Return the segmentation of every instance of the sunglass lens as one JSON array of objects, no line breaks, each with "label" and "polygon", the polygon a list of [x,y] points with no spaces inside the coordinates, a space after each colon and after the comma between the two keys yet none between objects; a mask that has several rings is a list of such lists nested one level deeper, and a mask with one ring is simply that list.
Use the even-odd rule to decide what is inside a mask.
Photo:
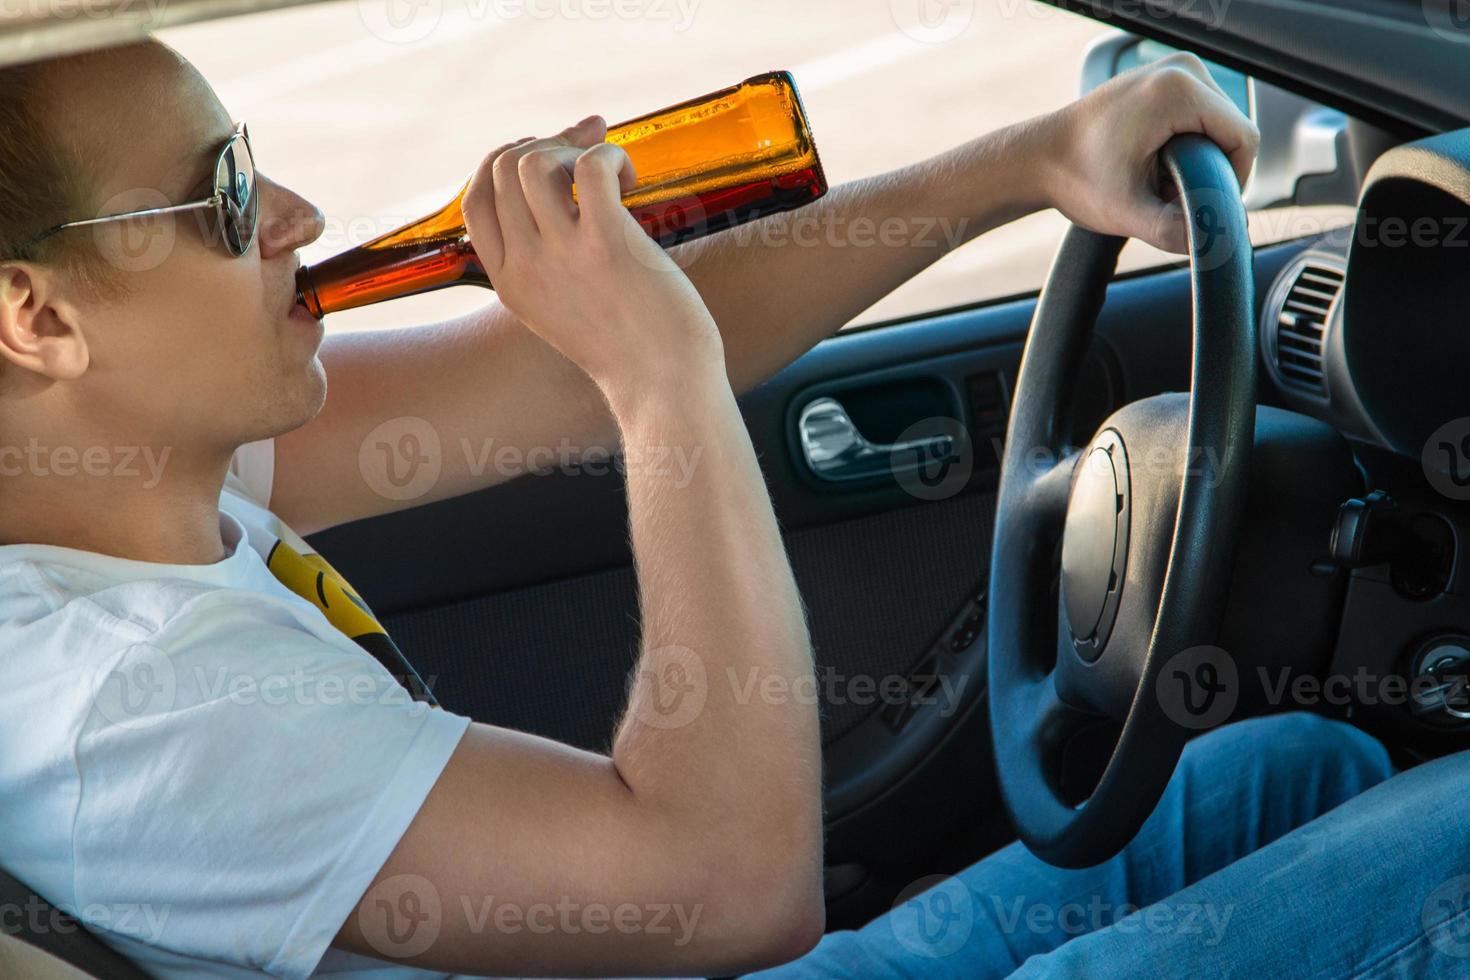
[{"label": "sunglass lens", "polygon": [[216,187],[224,197],[223,216],[223,233],[226,245],[234,255],[241,256],[249,251],[256,233],[259,205],[253,160],[247,143],[242,139],[236,139],[227,148],[220,158]]}]

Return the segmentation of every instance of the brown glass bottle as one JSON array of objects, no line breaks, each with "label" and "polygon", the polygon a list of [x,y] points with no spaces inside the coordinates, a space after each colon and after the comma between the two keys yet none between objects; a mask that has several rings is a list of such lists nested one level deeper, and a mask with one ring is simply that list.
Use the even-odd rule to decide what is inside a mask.
[{"label": "brown glass bottle", "polygon": [[[750,78],[736,86],[610,127],[606,140],[624,147],[638,176],[637,185],[622,200],[646,232],[664,247],[773,213],[801,206],[822,196],[828,187],[794,82],[788,72],[774,72]],[[316,316],[458,284],[492,286],[468,239],[461,207],[463,188],[454,200],[436,212],[298,272],[299,301]]]}]

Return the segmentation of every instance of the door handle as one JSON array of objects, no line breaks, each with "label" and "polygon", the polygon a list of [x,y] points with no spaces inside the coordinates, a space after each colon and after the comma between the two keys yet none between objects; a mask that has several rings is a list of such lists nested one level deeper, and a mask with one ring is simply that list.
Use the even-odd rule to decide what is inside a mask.
[{"label": "door handle", "polygon": [[[804,407],[798,418],[798,429],[804,458],[813,473],[821,479],[837,482],[865,479],[917,470],[931,461],[948,458],[954,451],[954,438],[948,433],[890,444],[873,443],[861,434],[841,403],[829,396],[814,400]],[[894,457],[913,453],[913,460],[899,460]]]}]

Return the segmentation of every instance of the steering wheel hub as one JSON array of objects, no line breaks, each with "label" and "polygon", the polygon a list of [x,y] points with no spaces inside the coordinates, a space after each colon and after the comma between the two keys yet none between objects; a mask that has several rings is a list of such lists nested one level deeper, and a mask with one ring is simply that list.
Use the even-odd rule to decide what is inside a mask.
[{"label": "steering wheel hub", "polygon": [[1093,662],[1102,654],[1116,620],[1126,571],[1131,511],[1127,452],[1120,434],[1112,428],[1102,432],[1078,463],[1078,473],[1070,496],[1064,528],[1061,590],[1072,646],[1085,661]]}]

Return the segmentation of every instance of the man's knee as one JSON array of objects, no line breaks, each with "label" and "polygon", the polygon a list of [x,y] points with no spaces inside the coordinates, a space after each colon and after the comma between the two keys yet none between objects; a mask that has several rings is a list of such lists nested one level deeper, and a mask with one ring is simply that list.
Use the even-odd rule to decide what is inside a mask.
[{"label": "man's knee", "polygon": [[1216,776],[1246,768],[1257,770],[1261,782],[1310,780],[1313,784],[1326,780],[1335,785],[1335,795],[1345,799],[1395,774],[1386,750],[1376,739],[1350,724],[1303,711],[1249,719],[1226,726],[1194,740],[1186,748],[1180,765],[1212,772]]}]

